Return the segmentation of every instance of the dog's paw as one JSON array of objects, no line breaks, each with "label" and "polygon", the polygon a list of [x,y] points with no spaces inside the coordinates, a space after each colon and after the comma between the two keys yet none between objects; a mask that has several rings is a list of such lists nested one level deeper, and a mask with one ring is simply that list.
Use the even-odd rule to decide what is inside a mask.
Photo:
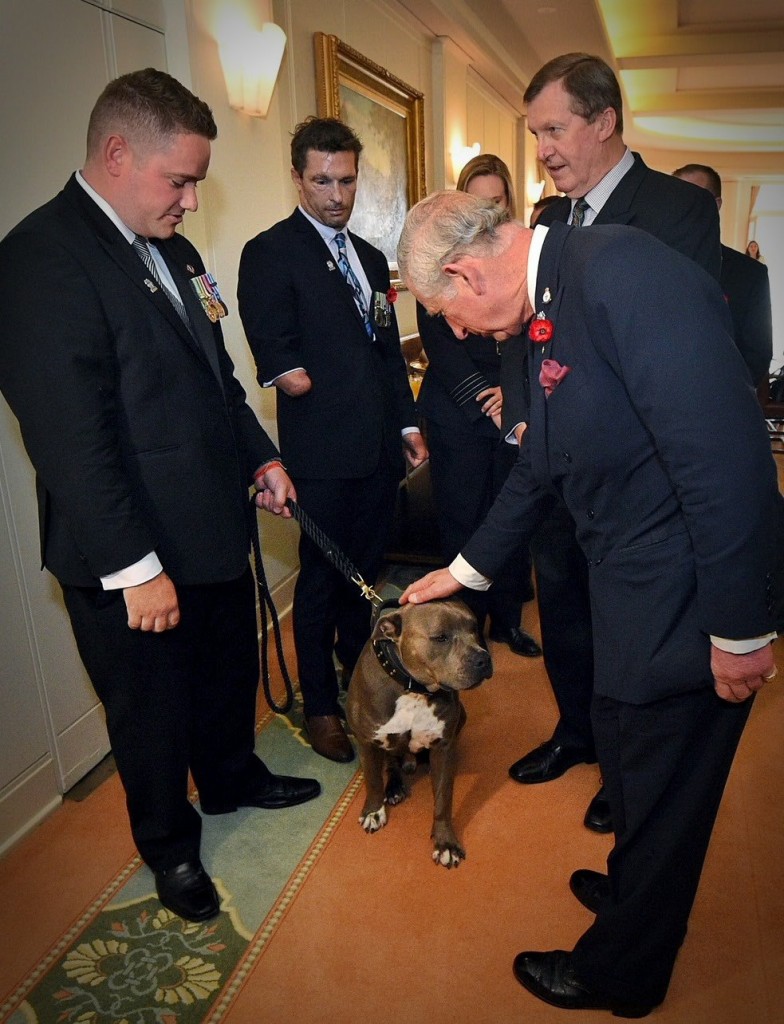
[{"label": "dog's paw", "polygon": [[393,806],[398,804],[405,800],[409,794],[408,790],[400,778],[391,778],[388,782],[385,791],[385,801],[388,805]]},{"label": "dog's paw", "polygon": [[376,832],[385,826],[387,822],[387,815],[385,807],[383,805],[376,810],[361,814],[358,820],[365,831],[369,834]]},{"label": "dog's paw", "polygon": [[458,867],[466,855],[464,849],[456,842],[437,844],[434,848],[432,856],[434,863],[443,866],[447,868]]},{"label": "dog's paw", "polygon": [[403,756],[401,766],[402,771],[406,774],[409,775],[416,773],[417,767],[417,757],[412,753],[408,751]]}]

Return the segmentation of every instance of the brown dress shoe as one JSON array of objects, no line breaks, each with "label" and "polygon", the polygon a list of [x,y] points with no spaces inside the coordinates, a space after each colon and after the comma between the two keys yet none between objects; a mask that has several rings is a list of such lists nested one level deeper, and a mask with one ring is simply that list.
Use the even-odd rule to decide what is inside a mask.
[{"label": "brown dress shoe", "polygon": [[305,716],[305,725],[312,749],[318,754],[330,760],[342,763],[351,762],[355,756],[354,750],[347,736],[340,718],[336,715]]}]

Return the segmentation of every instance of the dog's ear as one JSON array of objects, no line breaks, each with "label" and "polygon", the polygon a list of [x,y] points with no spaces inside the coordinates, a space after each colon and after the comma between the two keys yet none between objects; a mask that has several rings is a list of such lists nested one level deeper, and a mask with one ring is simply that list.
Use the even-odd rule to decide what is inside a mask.
[{"label": "dog's ear", "polygon": [[400,637],[402,630],[402,615],[400,611],[395,611],[384,614],[380,617],[374,631],[374,638],[382,637],[396,642]]}]

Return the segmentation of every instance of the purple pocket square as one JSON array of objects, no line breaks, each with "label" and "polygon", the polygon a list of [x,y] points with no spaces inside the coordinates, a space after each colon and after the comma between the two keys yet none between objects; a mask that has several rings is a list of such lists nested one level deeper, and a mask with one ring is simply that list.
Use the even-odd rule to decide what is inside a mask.
[{"label": "purple pocket square", "polygon": [[539,377],[539,383],[545,389],[546,396],[550,396],[555,388],[571,371],[570,366],[563,366],[553,359],[543,359]]}]

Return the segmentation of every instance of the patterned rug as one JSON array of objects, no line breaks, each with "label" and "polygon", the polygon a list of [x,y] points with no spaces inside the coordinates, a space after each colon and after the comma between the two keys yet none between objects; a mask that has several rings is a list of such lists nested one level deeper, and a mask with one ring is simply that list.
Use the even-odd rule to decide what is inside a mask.
[{"label": "patterned rug", "polygon": [[221,898],[221,916],[204,924],[191,924],[163,909],[155,896],[153,875],[137,856],[130,861],[60,938],[0,1008],[0,1020],[6,1024],[215,1024],[222,1019],[314,866],[362,783],[356,764],[342,766],[314,755],[302,734],[302,708],[299,700],[287,717],[267,713],[260,722],[256,750],[274,772],[319,778],[323,789],[319,799],[281,812],[242,808],[233,814],[203,818],[202,860],[215,881]]}]

